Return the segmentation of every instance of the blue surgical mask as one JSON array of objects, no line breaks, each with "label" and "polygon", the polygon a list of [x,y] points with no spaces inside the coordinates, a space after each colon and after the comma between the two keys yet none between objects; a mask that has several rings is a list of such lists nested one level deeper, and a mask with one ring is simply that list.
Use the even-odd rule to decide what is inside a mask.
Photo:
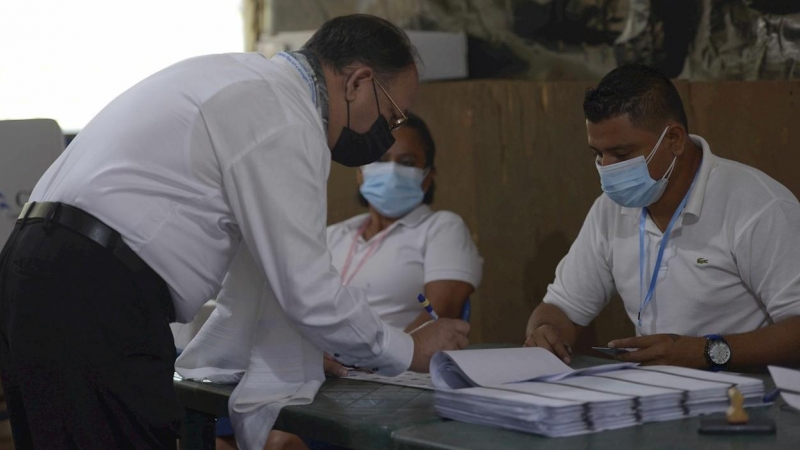
[{"label": "blue surgical mask", "polygon": [[657,151],[669,127],[666,127],[655,146],[647,157],[642,156],[629,160],[606,166],[601,166],[598,160],[596,164],[601,180],[602,189],[613,201],[624,207],[646,207],[658,201],[665,191],[668,181],[676,162],[675,157],[662,179],[655,180],[650,176],[647,166]]},{"label": "blue surgical mask", "polygon": [[404,216],[422,203],[424,196],[422,185],[428,171],[417,168],[399,165],[393,162],[380,162],[367,165],[362,167],[363,181],[359,191],[375,209],[382,215],[389,218],[398,218]]}]

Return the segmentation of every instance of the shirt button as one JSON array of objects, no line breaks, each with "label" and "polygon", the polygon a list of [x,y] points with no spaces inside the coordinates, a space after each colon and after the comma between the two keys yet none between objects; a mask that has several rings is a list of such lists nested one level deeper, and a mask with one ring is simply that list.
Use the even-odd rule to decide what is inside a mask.
[{"label": "shirt button", "polygon": [[336,353],[334,353],[334,357],[338,358],[339,356],[340,358],[340,354]]}]

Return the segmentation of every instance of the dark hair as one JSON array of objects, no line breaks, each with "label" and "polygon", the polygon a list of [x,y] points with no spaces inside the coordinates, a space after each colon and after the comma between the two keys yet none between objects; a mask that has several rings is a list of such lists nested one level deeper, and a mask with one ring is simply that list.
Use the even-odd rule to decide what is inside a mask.
[{"label": "dark hair", "polygon": [[596,88],[587,90],[583,106],[586,119],[593,123],[627,114],[632,124],[638,127],[656,130],[661,127],[666,120],[671,119],[681,123],[688,134],[688,122],[681,98],[672,82],[655,68],[640,64],[631,64],[618,67],[607,74],[600,82]]},{"label": "dark hair", "polygon": [[[435,143],[429,130],[425,122],[418,116],[412,113],[407,113],[408,119],[404,126],[409,128],[415,131],[419,139],[424,151],[426,160],[425,167],[431,170],[435,169],[435,163],[434,163],[436,151]],[[435,191],[435,181],[433,181],[424,196],[423,203],[429,205],[433,203]],[[365,207],[368,207],[368,201],[358,192],[358,203]]]},{"label": "dark hair", "polygon": [[[414,130],[420,140],[426,157],[425,167],[431,170],[435,170],[435,160],[436,150],[435,143],[429,130],[425,122],[418,116],[412,113],[408,113],[408,120],[404,126]],[[435,191],[435,181],[433,181],[424,196],[423,203],[429,205],[433,203]]]},{"label": "dark hair", "polygon": [[390,78],[401,72],[418,59],[418,53],[405,32],[388,21],[378,17],[362,14],[354,14],[334,18],[326,22],[313,35],[303,47],[311,51],[326,65],[341,73],[345,67],[356,62],[369,66],[381,77]]}]

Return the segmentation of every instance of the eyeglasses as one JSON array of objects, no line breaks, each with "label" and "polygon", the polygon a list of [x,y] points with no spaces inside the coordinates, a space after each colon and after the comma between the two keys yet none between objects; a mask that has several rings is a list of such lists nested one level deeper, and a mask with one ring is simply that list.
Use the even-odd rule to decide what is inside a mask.
[{"label": "eyeglasses", "polygon": [[397,105],[391,97],[386,90],[377,79],[373,77],[373,81],[382,91],[390,101],[394,107],[399,113],[400,117],[389,124],[390,131],[393,131],[405,125],[408,120],[408,118],[403,112]]}]

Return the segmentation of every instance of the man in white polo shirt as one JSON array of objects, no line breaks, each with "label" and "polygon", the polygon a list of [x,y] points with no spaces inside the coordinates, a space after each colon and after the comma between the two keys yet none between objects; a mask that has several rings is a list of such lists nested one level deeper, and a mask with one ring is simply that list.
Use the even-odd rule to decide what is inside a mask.
[{"label": "man in white polo shirt", "polygon": [[610,347],[638,349],[617,358],[624,361],[724,370],[763,366],[768,364],[797,365],[800,361],[800,222],[800,204],[789,190],[759,170],[715,156],[702,136],[689,135],[686,117],[679,95],[670,80],[651,67],[632,65],[613,70],[594,89],[587,92],[584,104],[589,146],[596,154],[596,162],[604,192],[594,203],[574,244],[559,266],[542,304],[535,309],[527,326],[526,345],[547,348],[568,362],[572,346],[581,330],[595,318],[615,293],[619,293],[638,336],[611,341]]}]

